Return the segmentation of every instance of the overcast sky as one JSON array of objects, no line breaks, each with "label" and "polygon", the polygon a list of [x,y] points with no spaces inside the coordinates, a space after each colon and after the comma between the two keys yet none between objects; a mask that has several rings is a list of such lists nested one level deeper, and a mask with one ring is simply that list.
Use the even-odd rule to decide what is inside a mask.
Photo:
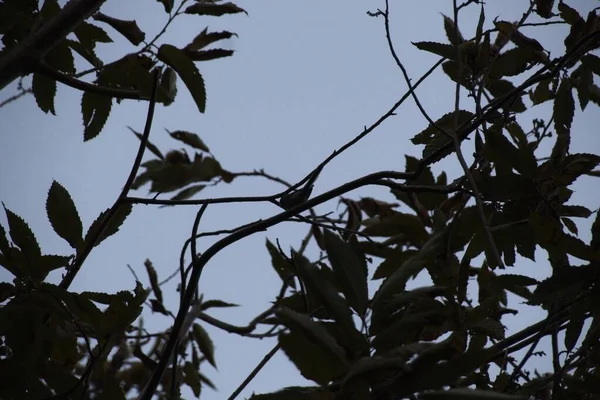
[{"label": "overcast sky", "polygon": [[[406,91],[406,85],[387,48],[382,18],[370,18],[366,12],[385,7],[383,1],[334,0],[326,2],[239,1],[249,13],[218,18],[184,16],[177,19],[160,42],[184,45],[208,25],[210,32],[227,29],[240,35],[223,44],[236,52],[233,57],[199,64],[208,90],[206,114],[200,114],[181,81],[174,106],[158,106],[150,139],[163,151],[182,147],[163,130],[186,130],[198,133],[225,168],[235,173],[260,169],[296,183],[326,157],[380,117]],[[0,201],[30,223],[45,253],[70,255],[70,247],[52,231],[44,209],[47,192],[55,179],[71,193],[86,227],[116,199],[127,177],[139,143],[126,126],[142,131],[147,103],[127,101],[114,105],[108,122],[99,137],[84,144],[80,104],[82,93],[59,84],[55,116],[43,114],[30,95],[0,109]],[[147,286],[143,262],[149,257],[163,279],[176,269],[181,246],[190,233],[197,207],[162,208],[137,205],[120,232],[93,251],[71,289],[110,292],[133,289],[136,281],[125,265],[129,264]],[[275,298],[280,282],[270,265],[264,238],[279,239],[284,248],[297,247],[309,227],[289,222],[236,243],[215,256],[206,267],[199,288],[207,300],[215,298],[242,305],[237,308],[214,311],[213,315],[231,323],[245,325]],[[405,154],[420,156],[422,148],[412,145],[408,139],[428,125],[410,99],[376,131],[328,165],[315,185],[316,195],[347,181],[377,170],[404,170]],[[452,16],[451,1],[392,2],[391,29],[398,53],[414,83],[438,58],[416,49],[410,41],[446,41],[440,12]],[[227,397],[273,345],[275,340],[242,339],[207,326],[216,346],[217,372],[207,365],[202,371],[218,386],[218,393],[205,388],[202,398],[209,400]],[[279,212],[271,203],[210,206],[202,222],[201,231],[230,228]],[[101,11],[119,19],[135,19],[150,38],[161,29],[167,17],[160,2],[150,0],[133,2],[108,0]],[[265,392],[291,385],[306,384],[281,352],[268,364],[242,395]],[[418,96],[434,120],[453,109],[454,86],[440,71],[419,88]],[[576,109],[571,152],[599,151],[600,145],[597,129],[600,113],[592,103],[584,113]],[[250,176],[204,190],[198,197],[269,195],[281,190],[280,185]],[[519,20],[526,2],[511,0],[488,0],[486,28],[490,27],[493,19]],[[565,26],[543,27],[535,36],[554,57],[564,54]],[[597,181],[581,178],[571,202],[596,210],[599,192]],[[537,252],[537,263],[520,260],[512,271],[539,278],[550,275],[545,253]],[[117,43],[99,47],[100,58],[111,61],[134,49],[109,27],[103,26]],[[522,314],[504,319],[514,332],[543,317],[541,312],[515,303],[508,305],[524,309]],[[462,11],[459,24],[465,38],[474,36],[479,10],[474,4]],[[450,181],[462,174],[453,156],[434,166],[436,173],[446,170]],[[533,116],[549,119],[551,107],[543,104],[521,118],[526,131]],[[370,187],[352,193],[351,197],[368,196],[392,200],[388,190]],[[168,309],[176,310],[178,299],[174,283],[163,288]],[[164,327],[171,319],[145,314],[149,331]],[[591,0],[570,1],[586,13],[598,3]],[[580,223],[581,238],[589,240],[590,220]],[[338,202],[332,201],[318,208],[321,212],[336,211]],[[14,84],[0,92],[0,102],[15,92]],[[199,242],[199,252],[212,244],[212,239]],[[13,279],[4,270],[0,270],[0,281]],[[427,280],[418,278],[414,286],[427,284]],[[147,187],[133,194],[147,196]],[[466,108],[471,106],[467,97],[462,98]],[[535,359],[541,368],[548,361]],[[467,143],[465,154],[473,152]],[[0,221],[7,226],[3,212]]]}]

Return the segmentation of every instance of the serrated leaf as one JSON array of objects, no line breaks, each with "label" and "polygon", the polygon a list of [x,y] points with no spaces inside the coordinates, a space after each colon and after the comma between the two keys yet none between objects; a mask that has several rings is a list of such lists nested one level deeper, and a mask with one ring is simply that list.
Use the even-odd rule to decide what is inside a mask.
[{"label": "serrated leaf", "polygon": [[[166,13],[171,13],[172,10],[174,5],[174,0],[157,0],[158,2],[162,3]],[[198,397],[197,395],[196,397]]]},{"label": "serrated leaf", "polygon": [[173,103],[176,97],[177,93],[177,76],[174,69],[170,67],[167,67],[161,77],[160,84],[158,90],[158,98],[166,107]]},{"label": "serrated leaf", "polygon": [[46,200],[46,210],[48,218],[55,232],[62,238],[67,241],[72,248],[77,249],[83,244],[83,226],[75,205],[68,191],[61,185],[57,182],[53,181]]},{"label": "serrated leaf", "polygon": [[574,115],[574,101],[571,89],[571,85],[568,79],[562,79],[558,89],[554,103],[554,123],[556,131],[558,135],[570,135],[570,130]]},{"label": "serrated leaf", "polygon": [[496,392],[488,390],[484,390],[465,388],[454,388],[447,390],[423,392],[420,396],[423,400],[501,400],[526,400],[527,397]]},{"label": "serrated leaf", "polygon": [[344,241],[337,235],[326,229],[324,230],[325,248],[335,276],[342,289],[342,291],[350,306],[354,308],[360,316],[364,316],[367,308],[368,297],[367,278],[367,266],[364,257],[359,254],[351,245]]},{"label": "serrated leaf", "polygon": [[535,7],[535,12],[543,18],[547,19],[553,16],[552,11],[552,10],[554,3],[555,0],[535,0],[536,8]]},{"label": "serrated leaf", "polygon": [[464,42],[465,40],[463,36],[456,26],[452,18],[450,18],[442,13],[443,18],[444,28],[446,35],[450,43],[454,45],[458,45]]},{"label": "serrated leaf", "polygon": [[110,208],[102,212],[91,225],[85,237],[85,243],[91,244],[90,241],[98,235],[98,238],[92,246],[98,246],[102,241],[116,233],[132,210],[132,205],[130,204],[119,206],[117,210],[109,222],[105,226],[102,232],[98,232],[105,223],[104,221],[108,215]]},{"label": "serrated leaf", "polygon": [[215,49],[203,50],[195,52],[189,52],[188,54],[190,58],[194,61],[208,61],[220,58],[228,57],[234,54],[233,50],[222,49],[218,48],[220,49]]},{"label": "serrated leaf", "polygon": [[[146,142],[146,147],[155,155],[160,159],[163,161],[164,157],[158,148],[152,143],[148,140]],[[141,133],[139,133],[129,126],[126,127],[141,141],[143,136]]]},{"label": "serrated leaf", "polygon": [[74,74],[75,72],[74,59],[71,50],[66,42],[62,41],[45,55],[44,60],[49,66],[56,70],[70,74]]},{"label": "serrated leaf", "polygon": [[192,52],[196,52],[215,42],[226,39],[229,39],[233,36],[237,36],[236,34],[231,32],[227,31],[212,32],[208,33],[206,28],[191,41],[183,50],[189,53]]},{"label": "serrated leaf", "polygon": [[344,364],[347,362],[344,350],[329,333],[322,324],[313,321],[305,314],[301,314],[287,308],[283,308],[276,311],[277,317],[281,319],[284,325],[289,328],[292,332],[296,332],[301,334],[315,343],[324,351],[336,359]]},{"label": "serrated leaf", "polygon": [[413,144],[427,144],[434,138],[439,135],[441,135],[447,139],[449,139],[446,136],[439,132],[438,127],[449,134],[453,134],[456,128],[455,123],[456,120],[459,126],[473,118],[474,114],[468,111],[463,110],[459,110],[458,115],[454,112],[448,113],[442,116],[442,117],[435,121],[435,126],[431,124],[425,129],[410,139]]},{"label": "serrated leaf", "polygon": [[315,387],[287,387],[276,392],[261,394],[253,394],[247,400],[324,400],[329,398],[330,392],[327,388]]},{"label": "serrated leaf", "polygon": [[56,115],[54,103],[56,92],[56,81],[53,79],[41,73],[34,73],[32,81],[32,89],[37,105],[42,111],[46,113],[50,112],[51,114]]},{"label": "serrated leaf", "polygon": [[531,96],[531,99],[534,105],[540,104],[555,97],[554,94],[550,88],[551,82],[550,80],[544,80],[539,83],[536,87]]},{"label": "serrated leaf", "polygon": [[157,274],[155,269],[152,263],[148,258],[144,263],[149,279],[152,290],[155,296],[159,303],[163,303],[162,291],[159,284]]},{"label": "serrated leaf", "polygon": [[82,112],[84,128],[84,141],[90,140],[96,137],[100,133],[106,122],[110,113],[112,105],[112,98],[110,97],[88,92],[84,92],[82,99]]},{"label": "serrated leaf", "polygon": [[312,263],[303,256],[293,252],[292,259],[297,269],[297,273],[301,278],[304,283],[309,294],[316,296],[337,321],[348,329],[355,329],[351,312],[345,300],[340,296],[335,288],[326,277],[325,272],[319,269]]},{"label": "serrated leaf", "polygon": [[248,14],[245,10],[230,2],[218,4],[206,2],[199,2],[195,4],[190,6],[185,9],[185,13],[190,14],[200,15],[215,16],[221,16],[227,14],[231,14],[242,13]]},{"label": "serrated leaf", "polygon": [[578,234],[578,229],[575,223],[571,219],[567,218],[561,218],[561,221],[566,228],[572,233],[576,235]]},{"label": "serrated leaf", "polygon": [[193,331],[194,339],[197,343],[200,350],[207,360],[212,366],[216,368],[216,364],[214,356],[214,345],[210,337],[204,328],[196,322],[193,326]]},{"label": "serrated leaf", "polygon": [[451,45],[434,42],[411,42],[414,46],[421,50],[429,52],[440,56],[450,60],[456,60],[457,56],[457,49],[455,46]]},{"label": "serrated leaf", "polygon": [[517,48],[510,49],[498,56],[492,65],[490,72],[490,76],[497,79],[506,76],[516,76],[526,71],[530,63],[536,60],[535,56],[532,50],[522,47],[515,47]]},{"label": "serrated leaf", "polygon": [[485,5],[481,4],[480,11],[480,13],[476,30],[475,42],[479,44],[483,35],[483,28],[485,21],[485,15],[484,6]]},{"label": "serrated leaf", "polygon": [[281,254],[276,246],[267,239],[266,242],[266,246],[271,258],[271,262],[272,266],[275,271],[279,276],[283,282],[289,282],[290,286],[295,288],[295,281],[291,279],[294,275],[294,266]]},{"label": "serrated leaf", "polygon": [[40,261],[41,269],[47,273],[60,268],[68,267],[70,260],[73,258],[69,256],[51,255],[43,255]]},{"label": "serrated leaf", "polygon": [[205,185],[193,185],[191,186],[186,188],[180,191],[172,197],[169,199],[175,201],[184,200],[188,199],[196,194],[206,187]]},{"label": "serrated leaf", "polygon": [[[486,81],[485,86],[495,98],[499,98],[515,90],[513,83],[507,80],[502,80],[490,79]],[[526,111],[526,107],[522,100],[521,96],[516,96],[508,102],[503,106],[506,110],[518,113]]]},{"label": "serrated leaf", "polygon": [[102,13],[98,12],[93,15],[94,19],[98,21],[103,22],[109,25],[117,31],[133,44],[136,46],[143,42],[145,38],[145,34],[137,25],[136,21],[132,20],[121,20],[116,18],[110,17]]},{"label": "serrated leaf", "polygon": [[167,131],[172,138],[182,142],[194,148],[201,150],[205,152],[210,152],[208,147],[200,138],[197,134],[185,131],[178,130],[173,132]]},{"label": "serrated leaf", "polygon": [[182,370],[184,374],[183,382],[190,387],[196,398],[199,398],[201,391],[201,383],[198,371],[191,362],[186,362]]},{"label": "serrated leaf", "polygon": [[206,300],[208,301],[203,301],[200,306],[200,308],[202,311],[206,310],[210,308],[224,308],[235,307],[239,307],[239,305],[237,304],[227,302],[220,300]]},{"label": "serrated leaf", "polygon": [[13,243],[19,247],[25,254],[28,259],[39,259],[41,256],[41,250],[33,232],[25,221],[21,217],[14,213],[4,206],[4,208],[7,218],[9,229],[9,233]]},{"label": "serrated leaf", "polygon": [[105,31],[101,28],[95,25],[89,23],[83,20],[74,30],[75,35],[84,48],[88,49],[93,50],[97,42],[106,43],[112,42],[112,40]]},{"label": "serrated leaf", "polygon": [[79,42],[69,39],[65,39],[69,46],[69,47],[86,60],[93,66],[98,69],[101,69],[104,65],[102,61],[98,58],[93,49],[86,48]]},{"label": "serrated leaf", "polygon": [[166,44],[160,47],[158,54],[158,58],[173,68],[181,78],[190,92],[200,112],[204,113],[206,105],[206,92],[203,78],[190,57],[183,51],[172,45]]},{"label": "serrated leaf", "polygon": [[404,291],[406,284],[410,278],[415,276],[426,267],[428,263],[435,258],[443,247],[445,242],[446,232],[442,231],[432,236],[422,247],[419,252],[405,261],[399,269],[395,271],[393,275],[386,279],[375,294],[373,298],[371,308],[374,309],[379,307],[382,301],[389,299],[392,295]]},{"label": "serrated leaf", "polygon": [[571,352],[575,346],[581,334],[586,318],[586,312],[589,310],[586,310],[585,305],[583,301],[578,301],[570,306],[570,318],[566,328],[564,341],[567,352]]}]

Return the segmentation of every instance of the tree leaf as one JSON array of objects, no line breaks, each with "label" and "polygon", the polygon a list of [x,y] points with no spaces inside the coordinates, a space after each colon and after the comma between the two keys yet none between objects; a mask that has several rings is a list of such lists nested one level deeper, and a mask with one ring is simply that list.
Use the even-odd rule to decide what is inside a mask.
[{"label": "tree leaf", "polygon": [[[174,0],[156,0],[159,2],[163,4],[164,8],[166,13],[171,13],[172,10],[174,5]],[[195,396],[198,397],[198,396],[199,395]]]},{"label": "tree leaf", "polygon": [[189,53],[196,52],[215,42],[226,39],[229,39],[233,36],[237,36],[237,34],[227,31],[212,32],[208,33],[206,28],[192,40],[189,44],[184,47],[184,51]]},{"label": "tree leaf", "polygon": [[276,311],[277,317],[281,319],[284,325],[290,329],[292,333],[296,332],[309,339],[316,344],[324,351],[335,359],[343,364],[347,363],[345,353],[343,349],[329,333],[322,324],[313,321],[305,314],[301,314],[287,308],[283,308]]},{"label": "tree leaf", "polygon": [[465,40],[459,29],[456,26],[452,18],[450,18],[442,13],[443,18],[444,28],[446,35],[449,41],[453,45],[458,45],[464,42]]},{"label": "tree leaf", "polygon": [[198,345],[199,349],[206,358],[211,365],[216,368],[216,364],[214,356],[214,345],[210,337],[204,328],[200,324],[194,323],[193,326],[193,333],[194,339]]},{"label": "tree leaf", "polygon": [[443,247],[445,240],[446,233],[443,231],[432,236],[423,246],[418,253],[411,257],[392,275],[385,280],[373,297],[371,308],[373,309],[378,308],[383,300],[386,300],[396,293],[400,293],[405,290],[405,285],[410,278],[416,276],[420,271],[426,267],[428,262],[435,258]]},{"label": "tree leaf", "polygon": [[9,227],[9,233],[13,243],[19,247],[25,254],[28,257],[39,259],[41,256],[41,250],[33,232],[25,221],[21,217],[14,213],[4,206]]},{"label": "tree leaf", "polygon": [[196,194],[206,187],[206,185],[202,185],[198,184],[200,185],[193,185],[186,188],[180,191],[172,197],[169,199],[175,201],[184,200],[188,199]]},{"label": "tree leaf", "polygon": [[235,307],[239,307],[239,305],[231,303],[226,302],[221,300],[206,300],[208,301],[203,301],[200,306],[200,308],[202,311],[206,310],[210,308],[224,308]]},{"label": "tree leaf", "polygon": [[112,42],[112,40],[105,31],[101,28],[95,25],[89,23],[83,20],[74,30],[75,35],[81,44],[86,48],[90,50],[93,50],[97,42],[106,43]]},{"label": "tree leaf", "polygon": [[359,254],[352,246],[345,242],[337,235],[326,229],[324,233],[326,251],[334,273],[350,306],[354,308],[361,317],[365,315],[367,307],[368,298],[367,275],[367,266],[364,257]]},{"label": "tree leaf", "polygon": [[554,123],[556,131],[558,135],[569,135],[571,126],[573,120],[575,107],[571,89],[572,89],[568,79],[563,79],[559,86],[554,104]]},{"label": "tree leaf", "polygon": [[[147,139],[146,146],[154,155],[156,155],[159,159],[163,160],[165,158],[164,157],[158,148],[152,143],[148,140]],[[129,126],[126,127],[141,141],[143,136],[141,133],[139,133]]]},{"label": "tree leaf", "polygon": [[183,81],[192,95],[199,111],[203,113],[205,112],[206,102],[206,92],[203,78],[190,57],[183,51],[169,44],[165,44],[160,47],[158,54],[158,58],[170,66],[176,71]]},{"label": "tree leaf", "polygon": [[[119,206],[116,212],[99,235],[97,240],[93,244],[94,247],[99,245],[102,241],[116,233],[132,210],[132,205],[130,204]],[[85,237],[85,243],[89,243],[98,233],[98,231],[101,227],[110,210],[109,208],[101,213],[91,225]]]},{"label": "tree leaf", "polygon": [[194,148],[201,150],[205,152],[210,152],[208,147],[200,138],[197,134],[185,131],[178,130],[173,132],[167,131],[172,138],[182,142]]},{"label": "tree leaf", "polygon": [[82,110],[84,129],[84,141],[90,140],[96,137],[100,133],[106,122],[110,113],[112,105],[112,98],[110,97],[88,92],[84,92],[82,99]]},{"label": "tree leaf", "polygon": [[57,85],[55,80],[43,74],[38,73],[34,73],[32,81],[32,89],[37,105],[42,111],[46,113],[50,112],[51,114],[56,115],[54,103],[55,99]]},{"label": "tree leaf", "polygon": [[420,396],[423,400],[501,400],[525,400],[527,397],[496,392],[488,390],[484,390],[465,388],[454,388],[447,390],[423,392]]},{"label": "tree leaf", "polygon": [[224,3],[218,4],[207,2],[199,2],[195,4],[190,6],[185,9],[185,13],[190,14],[200,15],[215,16],[221,16],[227,14],[234,14],[243,12],[247,15],[249,14],[243,9],[231,2]]},{"label": "tree leaf", "polygon": [[330,282],[323,271],[318,269],[314,264],[298,253],[292,252],[292,259],[296,266],[298,274],[306,286],[308,293],[317,297],[334,318],[337,321],[348,329],[355,329],[350,309],[348,307],[345,300],[339,295],[336,289]]},{"label": "tree leaf", "polygon": [[195,52],[189,52],[188,54],[190,58],[194,61],[209,61],[215,59],[227,57],[234,55],[234,50],[219,49],[221,48],[215,49],[203,50]]},{"label": "tree leaf", "polygon": [[173,103],[176,97],[177,93],[177,76],[175,71],[172,67],[167,67],[161,77],[160,84],[158,88],[158,101],[162,102],[166,107]]},{"label": "tree leaf", "polygon": [[162,291],[159,284],[157,274],[155,269],[152,263],[148,258],[144,263],[149,279],[152,290],[155,296],[159,303],[163,303]]},{"label": "tree leaf", "polygon": [[83,228],[82,223],[75,205],[68,191],[61,185],[57,182],[53,181],[46,200],[46,210],[48,218],[55,232],[62,238],[67,241],[72,248],[77,249],[83,244]]},{"label": "tree leaf", "polygon": [[116,18],[110,17],[102,13],[98,12],[93,15],[93,17],[95,20],[106,23],[116,30],[128,40],[136,46],[143,42],[145,38],[145,34],[137,25],[136,21],[132,20],[121,20]]},{"label": "tree leaf", "polygon": [[491,77],[498,79],[504,76],[516,76],[524,72],[528,67],[531,62],[536,61],[536,57],[531,49],[522,47],[517,47],[508,50],[498,56],[492,65],[490,72]]},{"label": "tree leaf", "polygon": [[49,66],[56,70],[69,74],[74,74],[75,72],[74,60],[71,49],[69,47],[66,41],[62,41],[45,55],[44,60]]},{"label": "tree leaf", "polygon": [[421,50],[429,52],[440,56],[450,60],[457,60],[457,49],[455,46],[451,45],[434,42],[411,42],[414,46]]},{"label": "tree leaf", "polygon": [[291,279],[294,275],[294,266],[281,254],[276,246],[267,239],[266,242],[266,246],[271,258],[271,263],[275,271],[279,276],[283,282],[289,282],[291,287],[295,288],[295,281]]},{"label": "tree leaf", "polygon": [[566,329],[564,341],[567,352],[571,352],[575,346],[581,334],[586,319],[586,315],[587,310],[583,301],[577,301],[570,306],[570,318]]}]

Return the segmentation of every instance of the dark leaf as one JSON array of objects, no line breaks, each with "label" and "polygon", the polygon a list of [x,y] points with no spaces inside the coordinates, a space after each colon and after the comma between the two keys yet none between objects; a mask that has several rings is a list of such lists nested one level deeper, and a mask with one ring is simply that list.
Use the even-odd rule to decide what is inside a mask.
[{"label": "dark leaf", "polygon": [[95,25],[89,23],[84,21],[76,27],[74,31],[75,35],[83,47],[90,50],[93,50],[97,42],[106,43],[112,42],[112,40],[105,31],[101,28]]},{"label": "dark leaf", "polygon": [[574,115],[574,100],[572,95],[571,86],[568,79],[563,79],[559,86],[554,104],[554,118],[555,128],[558,135],[570,135],[570,130]]},{"label": "dark leaf", "polygon": [[294,266],[279,252],[278,248],[267,239],[266,244],[267,249],[271,257],[271,263],[274,269],[279,276],[283,282],[288,282],[290,286],[295,288],[295,281],[291,279],[294,275]]},{"label": "dark leaf", "polygon": [[149,279],[151,286],[153,292],[157,300],[161,303],[163,302],[162,291],[159,284],[157,274],[155,269],[150,260],[146,259],[144,263]]},{"label": "dark leaf", "polygon": [[196,52],[204,48],[209,45],[218,41],[231,38],[233,36],[237,36],[236,34],[228,31],[210,32],[209,34],[205,28],[201,33],[196,36],[183,50],[189,53]]},{"label": "dark leaf", "polygon": [[535,10],[537,14],[546,19],[552,17],[552,9],[554,4],[554,0],[535,0],[536,8]]},{"label": "dark leaf", "polygon": [[337,290],[330,282],[323,271],[318,269],[314,264],[298,253],[292,253],[292,259],[297,269],[297,273],[301,278],[304,283],[309,294],[313,295],[318,298],[325,307],[337,321],[348,329],[355,329],[350,309],[348,307],[345,300],[338,294]]},{"label": "dark leaf", "polygon": [[568,323],[565,335],[564,341],[567,352],[571,352],[575,346],[581,334],[586,317],[586,312],[585,303],[582,301],[578,301],[571,305],[570,310],[570,319]]},{"label": "dark leaf", "polygon": [[206,310],[210,308],[221,308],[238,307],[239,305],[231,303],[226,302],[221,300],[208,300],[201,303],[200,308],[202,311]]},{"label": "dark leaf", "polygon": [[177,93],[177,76],[175,71],[172,67],[167,67],[161,77],[160,84],[158,90],[158,100],[166,106],[168,106],[173,103],[176,97]]},{"label": "dark leaf", "polygon": [[41,250],[33,232],[25,221],[19,216],[8,209],[4,205],[8,223],[10,236],[14,244],[18,246],[23,252],[26,258],[31,261],[39,260],[41,257]]},{"label": "dark leaf", "polygon": [[190,14],[202,15],[215,16],[221,16],[227,14],[234,14],[244,12],[242,13],[248,14],[245,10],[230,2],[219,4],[212,3],[208,2],[199,2],[195,4],[190,6],[185,9],[185,13]]},{"label": "dark leaf", "polygon": [[56,81],[53,79],[43,74],[38,73],[34,73],[32,81],[32,89],[37,105],[43,112],[47,113],[49,112],[56,116],[54,103],[56,92]]},{"label": "dark leaf", "polygon": [[458,45],[464,42],[465,40],[463,36],[457,27],[452,18],[450,18],[446,15],[442,14],[444,22],[444,29],[447,37],[449,41],[452,45]]},{"label": "dark leaf", "polygon": [[204,50],[193,52],[188,53],[189,57],[194,61],[205,61],[232,56],[235,52],[232,50],[222,49],[214,49]]},{"label": "dark leaf", "polygon": [[378,307],[382,301],[387,300],[392,296],[405,290],[405,286],[409,279],[415,276],[425,268],[431,261],[437,257],[445,242],[446,232],[443,231],[432,236],[423,246],[418,253],[414,255],[404,262],[401,267],[385,280],[376,293],[373,298],[371,308],[374,309]]},{"label": "dark leaf", "polygon": [[426,392],[419,396],[424,400],[523,400],[527,398],[517,395],[513,395],[486,390],[463,388],[452,388],[448,390],[434,391]]},{"label": "dark leaf", "polygon": [[169,199],[174,201],[185,200],[190,198],[199,192],[207,186],[203,185],[192,185],[180,191],[172,197]]},{"label": "dark leaf", "polygon": [[367,278],[367,266],[364,257],[355,250],[351,245],[344,241],[337,235],[326,229],[324,232],[325,246],[328,257],[335,275],[350,306],[354,308],[360,316],[364,316],[367,308],[368,297]]},{"label": "dark leaf", "polygon": [[[171,13],[172,10],[174,5],[174,0],[156,0],[161,3],[162,3],[166,13]],[[195,396],[198,397],[198,395]]]},{"label": "dark leaf", "polygon": [[457,60],[457,49],[455,46],[451,45],[433,42],[410,42],[419,49],[425,51],[435,54],[450,60]]},{"label": "dark leaf", "polygon": [[95,20],[103,22],[109,25],[116,30],[128,40],[136,46],[143,42],[145,38],[145,33],[141,31],[136,22],[132,20],[130,21],[122,20],[113,18],[99,12],[93,15],[93,17]]},{"label": "dark leaf", "polygon": [[536,88],[531,95],[531,99],[534,105],[540,104],[548,100],[553,99],[555,95],[550,88],[551,82],[550,80],[544,80],[539,83]]},{"label": "dark leaf", "polygon": [[183,51],[171,45],[165,44],[160,47],[158,54],[159,59],[169,65],[176,71],[183,81],[192,95],[199,111],[204,114],[206,103],[206,93],[203,78],[190,57]]},{"label": "dark leaf", "polygon": [[84,141],[90,140],[96,137],[100,133],[106,122],[110,113],[112,105],[112,98],[110,97],[88,92],[84,92],[82,99],[82,110],[84,129]]},{"label": "dark leaf", "polygon": [[71,50],[68,45],[66,41],[61,42],[46,54],[44,61],[51,67],[56,70],[69,74],[74,74],[75,72],[74,59]]},{"label": "dark leaf", "polygon": [[531,62],[536,61],[536,57],[533,51],[527,48],[518,47],[509,50],[499,55],[493,64],[490,72],[490,76],[497,79],[506,76],[515,76],[520,74],[525,71]]},{"label": "dark leaf", "polygon": [[[160,159],[163,161],[164,157],[160,151],[153,143],[148,140],[146,142],[146,147],[155,155]],[[132,128],[129,126],[126,127],[141,141],[143,136],[142,134],[137,132]]]},{"label": "dark leaf", "polygon": [[194,338],[200,350],[212,366],[216,368],[216,364],[214,356],[214,345],[210,337],[204,328],[200,325],[195,323],[193,326],[193,332]]},{"label": "dark leaf", "polygon": [[263,394],[253,394],[247,400],[311,400],[328,399],[329,391],[327,388],[315,387],[287,387],[276,392]]},{"label": "dark leaf", "polygon": [[327,353],[337,361],[343,364],[347,362],[344,350],[337,342],[334,337],[329,334],[322,324],[313,321],[305,314],[298,313],[289,309],[284,308],[276,311],[277,317],[281,319],[284,325],[288,327],[292,332],[296,332],[309,339],[320,347],[321,350]]},{"label": "dark leaf", "polygon": [[104,65],[101,59],[97,57],[93,49],[86,48],[79,42],[72,40],[66,39],[67,43],[68,43],[69,47],[91,64],[94,68],[101,69]]},{"label": "dark leaf", "polygon": [[[191,362],[186,362],[182,370],[185,376],[184,375],[183,381],[186,385],[190,387],[196,398],[199,398],[201,391],[201,384],[200,377],[198,371]],[[161,0],[164,2],[169,0]]]},{"label": "dark leaf", "polygon": [[53,181],[46,200],[46,210],[48,218],[55,232],[62,238],[68,242],[73,249],[79,249],[83,242],[83,226],[75,205],[68,191],[61,185],[57,182]]},{"label": "dark leaf", "polygon": [[206,152],[210,152],[209,148],[206,145],[200,138],[197,134],[185,131],[178,130],[178,131],[171,132],[167,131],[171,137],[184,143],[192,147]]},{"label": "dark leaf", "polygon": [[[89,228],[85,238],[85,243],[93,244],[89,242],[94,239],[98,234],[98,236],[93,245],[94,247],[99,245],[102,241],[116,233],[132,210],[131,204],[119,206],[116,212],[107,224],[105,220],[110,210],[108,209],[102,212],[96,219]],[[103,225],[105,226],[102,232],[98,232]]]}]

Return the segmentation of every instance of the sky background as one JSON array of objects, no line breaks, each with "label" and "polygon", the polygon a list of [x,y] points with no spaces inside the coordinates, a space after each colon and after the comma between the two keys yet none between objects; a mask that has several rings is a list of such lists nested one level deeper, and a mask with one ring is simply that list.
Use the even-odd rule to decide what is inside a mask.
[{"label": "sky background", "polygon": [[[183,46],[208,25],[209,31],[230,30],[239,34],[222,45],[236,51],[233,57],[198,64],[208,91],[206,113],[200,115],[185,86],[179,81],[176,102],[169,107],[157,106],[150,140],[164,152],[181,146],[163,130],[186,130],[199,134],[225,169],[238,173],[263,168],[266,172],[296,183],[335,150],[373,123],[405,93],[406,85],[386,46],[383,18],[370,18],[366,12],[385,7],[383,1],[333,0],[326,2],[263,2],[236,2],[250,13],[218,18],[190,16],[179,16],[159,42]],[[125,127],[129,126],[142,132],[148,104],[129,100],[115,105],[100,136],[84,144],[79,91],[60,85],[56,100],[57,117],[40,112],[31,94],[0,109],[0,202],[30,223],[45,253],[70,255],[70,246],[53,232],[45,213],[46,195],[54,179],[70,192],[86,229],[115,200],[127,178],[140,141]],[[148,282],[142,262],[148,257],[163,280],[176,269],[181,246],[190,234],[197,207],[162,208],[137,205],[119,232],[93,251],[71,288],[77,291],[116,291],[134,289],[135,279],[126,267],[129,263],[146,286]],[[297,223],[287,222],[229,246],[208,263],[199,286],[206,299],[220,299],[243,306],[211,312],[212,316],[243,326],[271,304],[281,284],[271,266],[264,239],[279,239],[284,249],[297,248],[308,227]],[[380,170],[405,170],[405,153],[419,157],[423,148],[412,145],[409,139],[428,125],[410,99],[393,116],[367,137],[326,166],[313,191],[316,195],[363,175]],[[414,83],[438,58],[415,48],[410,41],[446,41],[440,12],[452,16],[451,1],[392,2],[391,7],[391,30],[396,49]],[[207,365],[203,370],[219,390],[203,389],[202,399],[221,399],[229,395],[272,347],[275,339],[256,340],[237,337],[205,325],[215,343],[218,372]],[[201,223],[201,231],[230,228],[280,212],[273,204],[210,205]],[[148,0],[132,2],[108,0],[101,10],[105,14],[122,19],[134,19],[151,39],[168,19],[160,2]],[[252,382],[241,397],[306,383],[281,351]],[[416,91],[433,120],[453,110],[454,85],[439,70]],[[592,103],[583,113],[576,107],[571,152],[599,151],[600,145],[597,130],[600,113]],[[205,190],[195,197],[268,195],[281,191],[281,186],[258,177],[243,177]],[[517,21],[525,10],[526,2],[511,0],[491,0],[486,3],[488,29],[494,18]],[[534,35],[554,57],[564,54],[565,26],[554,26],[537,29],[523,29],[523,33],[542,32]],[[578,181],[571,203],[597,209],[598,182],[584,177]],[[117,59],[135,48],[109,27],[99,23],[117,43],[99,46],[98,54],[104,61]],[[537,263],[520,259],[509,272],[544,278],[550,274],[545,254],[537,252]],[[512,302],[508,307],[518,307],[523,313],[504,319],[512,333],[543,317],[541,311]],[[460,13],[459,27],[466,38],[474,36],[480,8],[471,5]],[[454,156],[434,165],[435,174],[446,171],[450,181],[462,174]],[[527,131],[533,116],[548,119],[551,112],[550,103],[534,108],[519,119]],[[386,189],[370,187],[353,192],[350,197],[368,196],[393,201]],[[163,288],[167,308],[177,310],[178,300],[174,282]],[[146,313],[146,326],[151,332],[165,326],[171,319]],[[598,3],[594,1],[572,1],[584,15]],[[589,241],[591,221],[578,221],[582,238]],[[336,200],[318,207],[319,213],[338,210]],[[0,92],[0,102],[16,92],[16,83]],[[199,252],[215,241],[211,238],[199,241]],[[13,280],[6,271],[0,269],[0,281]],[[533,360],[542,370],[549,360],[541,358]],[[413,286],[427,285],[427,279],[418,277]],[[462,147],[466,155],[473,153],[469,143]],[[147,186],[132,195],[147,196]],[[472,106],[466,97],[462,98],[466,109]],[[2,212],[0,223],[7,225]]]}]

